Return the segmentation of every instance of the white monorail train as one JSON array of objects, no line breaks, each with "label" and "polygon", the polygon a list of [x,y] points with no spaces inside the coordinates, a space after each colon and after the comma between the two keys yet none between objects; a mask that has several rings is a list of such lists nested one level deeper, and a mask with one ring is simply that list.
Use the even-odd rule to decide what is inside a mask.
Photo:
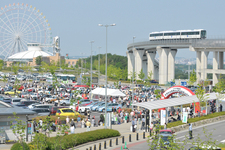
[{"label": "white monorail train", "polygon": [[197,29],[193,30],[185,30],[169,31],[153,32],[149,34],[149,39],[150,41],[155,40],[162,40],[166,39],[164,40],[171,39],[205,39],[206,37],[206,30],[200,29]]}]

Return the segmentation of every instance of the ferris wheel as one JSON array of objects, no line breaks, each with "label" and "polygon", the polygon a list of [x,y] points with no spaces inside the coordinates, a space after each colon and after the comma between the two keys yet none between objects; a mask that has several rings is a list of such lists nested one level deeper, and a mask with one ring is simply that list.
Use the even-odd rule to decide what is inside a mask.
[{"label": "ferris wheel", "polygon": [[[22,3],[16,3],[18,4],[12,3],[14,4],[5,5],[5,7],[1,7],[0,12],[0,58],[5,59],[6,59],[10,56],[16,53],[24,51],[27,51],[27,43],[29,43],[36,42],[41,44],[42,45],[51,45],[52,43],[52,35],[50,25],[45,17],[42,12],[31,5],[26,4]],[[49,47],[47,46],[43,46],[42,50],[50,52],[49,51]]]}]

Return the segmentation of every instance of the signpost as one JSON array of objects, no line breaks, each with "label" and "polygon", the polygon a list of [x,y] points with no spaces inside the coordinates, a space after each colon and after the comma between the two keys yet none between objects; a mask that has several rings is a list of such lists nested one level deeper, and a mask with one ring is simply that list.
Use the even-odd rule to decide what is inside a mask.
[{"label": "signpost", "polygon": [[188,112],[187,114],[187,112],[183,112],[182,124],[183,123],[187,123]]}]

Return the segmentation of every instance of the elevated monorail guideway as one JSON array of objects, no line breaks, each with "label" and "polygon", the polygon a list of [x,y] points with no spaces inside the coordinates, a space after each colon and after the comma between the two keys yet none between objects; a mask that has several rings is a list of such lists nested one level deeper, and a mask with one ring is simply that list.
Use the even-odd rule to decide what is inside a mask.
[{"label": "elevated monorail guideway", "polygon": [[[188,39],[184,38],[183,39],[179,39],[161,39],[138,42],[128,44],[127,48],[128,66],[128,78],[131,78],[131,74],[134,70],[134,72],[139,73],[142,69],[145,74],[146,79],[150,71],[153,73],[153,79],[158,80],[160,84],[166,84],[171,81],[175,78],[175,58],[177,51],[177,49],[181,49],[188,48],[192,51],[196,51],[196,73],[198,81],[197,82],[201,81],[206,80],[207,73],[213,73],[213,86],[218,82],[218,78],[219,74],[225,74],[225,70],[223,67],[224,58],[223,54],[225,50],[225,39],[215,39],[197,38],[193,38]],[[207,69],[207,59],[209,52],[213,52],[213,69]],[[156,61],[155,56],[157,52],[159,56],[159,61]],[[138,76],[135,78],[139,79]]]}]

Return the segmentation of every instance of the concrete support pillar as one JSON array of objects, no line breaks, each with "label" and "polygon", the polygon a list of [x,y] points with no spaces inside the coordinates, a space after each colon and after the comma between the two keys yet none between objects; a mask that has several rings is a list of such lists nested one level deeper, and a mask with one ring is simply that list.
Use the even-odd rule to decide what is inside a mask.
[{"label": "concrete support pillar", "polygon": [[224,60],[222,59],[224,59],[223,52],[219,52],[219,69],[223,69],[223,64]]},{"label": "concrete support pillar", "polygon": [[156,51],[146,51],[147,61],[147,77],[151,71],[152,73],[152,79],[156,79],[156,74],[154,64],[156,53]]},{"label": "concrete support pillar", "polygon": [[168,81],[172,81],[175,77],[175,56],[177,52],[177,49],[171,49],[170,53],[169,51],[168,60]]},{"label": "concrete support pillar", "polygon": [[168,55],[170,51],[170,48],[165,48],[157,47],[157,51],[159,55],[159,84],[166,84],[168,81]]},{"label": "concrete support pillar", "polygon": [[133,53],[132,53],[128,51],[125,53],[127,54],[128,64],[128,79],[131,79],[133,70],[134,70],[134,60]]},{"label": "concrete support pillar", "polygon": [[201,79],[201,51],[196,51],[196,73],[197,83],[199,83]]},{"label": "concrete support pillar", "polygon": [[207,66],[208,62],[207,64],[208,60],[207,62],[208,58],[208,56],[209,52],[207,51],[201,51],[201,78],[202,80],[206,80],[207,78],[207,73],[206,72]]},{"label": "concrete support pillar", "polygon": [[140,74],[141,69],[143,69],[143,55],[145,50],[138,50],[134,49],[133,52],[135,59],[135,68],[134,66],[135,70],[136,74],[137,74],[136,79],[139,80],[140,80],[138,76],[139,72]]},{"label": "concrete support pillar", "polygon": [[143,61],[142,64],[143,67],[142,68],[145,75],[145,78],[143,79],[146,79],[148,75],[147,72],[147,61]]},{"label": "concrete support pillar", "polygon": [[[219,52],[215,51],[213,53],[213,70],[218,70],[219,68],[219,63],[218,65],[219,57],[218,53]],[[214,73],[213,74],[213,85],[214,87],[217,82],[218,84],[218,74]]]}]

